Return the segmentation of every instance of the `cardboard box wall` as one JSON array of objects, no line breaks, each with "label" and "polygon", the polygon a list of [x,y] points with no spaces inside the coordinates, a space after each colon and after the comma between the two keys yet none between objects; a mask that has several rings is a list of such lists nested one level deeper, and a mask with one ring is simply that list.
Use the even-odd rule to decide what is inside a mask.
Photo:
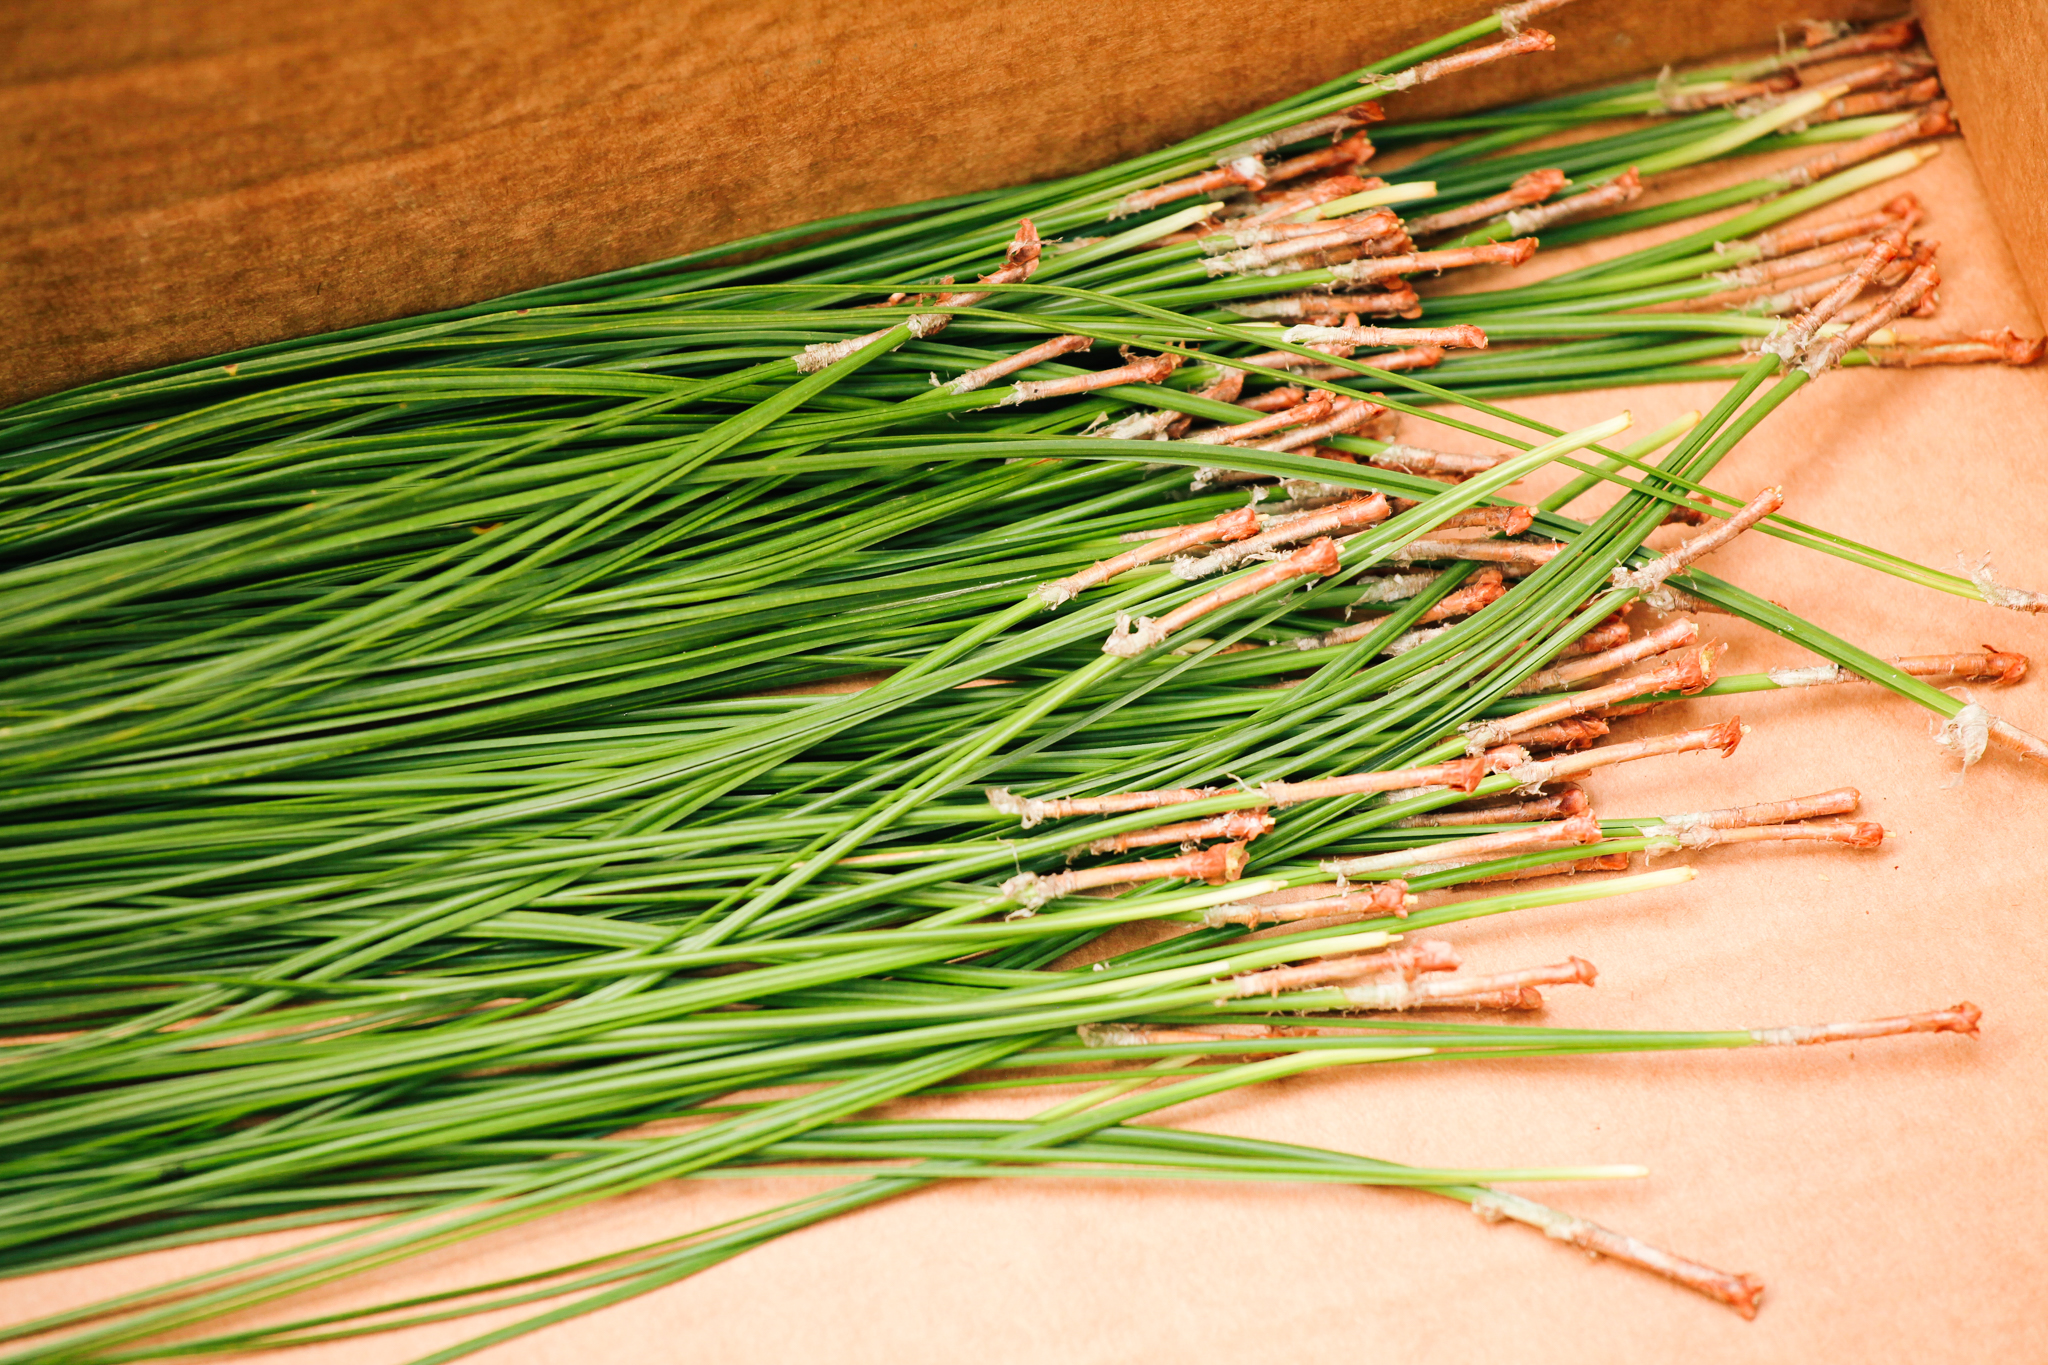
[{"label": "cardboard box wall", "polygon": [[[1146,151],[1485,14],[1488,5],[1427,0],[1292,0],[986,3],[953,0],[806,7],[699,0],[304,0],[284,6],[261,0],[41,0],[0,14],[0,284],[11,336],[0,350],[0,403],[155,364],[457,304],[669,255],[832,214],[1056,176]],[[2038,300],[2048,300],[2048,0],[1930,0],[1930,30],[2000,215]],[[1499,65],[1389,102],[1397,117],[1436,113],[1592,83],[1773,39],[1778,23],[1804,17],[1864,18],[1896,10],[1893,0],[1584,0],[1539,20],[1559,36],[1559,52]]]}]

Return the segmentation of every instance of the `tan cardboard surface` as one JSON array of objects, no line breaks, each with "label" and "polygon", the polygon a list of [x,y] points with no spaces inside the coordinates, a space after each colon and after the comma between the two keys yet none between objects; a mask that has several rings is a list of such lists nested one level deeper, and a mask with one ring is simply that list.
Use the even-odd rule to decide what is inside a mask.
[{"label": "tan cardboard surface", "polygon": [[[1880,851],[1731,848],[1694,855],[1700,880],[1671,892],[1479,922],[1445,931],[1479,970],[1586,956],[1602,968],[1593,990],[1554,989],[1544,1023],[1686,1029],[1816,1022],[1976,1001],[1986,1011],[1981,1041],[1925,1036],[1845,1047],[1486,1063],[1436,1062],[1304,1078],[1171,1111],[1162,1120],[1434,1164],[1644,1162],[1654,1174],[1633,1184],[1530,1190],[1563,1207],[1768,1283],[1755,1323],[1625,1267],[1593,1263],[1522,1228],[1480,1226],[1463,1208],[1424,1196],[1337,1188],[1019,1181],[935,1190],[785,1239],[682,1284],[488,1352],[486,1362],[1129,1362],[1474,1361],[1928,1362],[2048,1359],[2048,929],[2048,774],[1995,751],[1958,786],[1920,710],[1858,686],[1692,702],[1616,727],[1623,738],[1741,714],[1755,730],[1731,759],[1693,755],[1608,770],[1587,783],[1602,813],[1633,816],[1855,786],[1892,836]],[[2048,483],[2048,372],[1979,368],[1833,374],[1796,397],[1729,458],[1712,482],[1739,495],[1782,482],[1791,515],[1930,564],[1991,552],[2007,581],[2048,587],[2040,508]],[[1974,695],[2021,726],[2048,733],[2048,622],[1924,591],[1751,534],[1709,566],[1882,653],[1934,653],[1990,643],[2043,661],[2029,682]],[[812,1188],[764,1181],[669,1185],[402,1267],[322,1301],[333,1306],[421,1292],[670,1236]],[[1943,247],[1943,332],[2006,325],[2038,333],[1969,154],[1955,144],[1909,178]],[[139,1258],[0,1285],[0,1320],[15,1321],[243,1256],[274,1239]],[[1718,386],[1694,385],[1514,401],[1515,408],[1568,427],[1629,407],[1643,430],[1713,401]],[[308,1364],[404,1361],[506,1320],[496,1317],[293,1353]],[[1710,617],[1707,632],[1732,642],[1726,672],[1811,662],[1760,632]],[[1050,1090],[952,1111],[1021,1115],[1075,1093]],[[1458,449],[1479,445],[1416,425],[1406,436]]]}]

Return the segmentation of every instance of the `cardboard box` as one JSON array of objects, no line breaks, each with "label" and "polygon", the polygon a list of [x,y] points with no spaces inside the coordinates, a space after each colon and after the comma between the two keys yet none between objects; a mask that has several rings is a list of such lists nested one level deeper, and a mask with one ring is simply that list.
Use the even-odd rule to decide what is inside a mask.
[{"label": "cardboard box", "polygon": [[[1757,728],[1737,755],[1617,769],[1592,784],[1601,811],[1627,816],[1857,785],[1892,837],[1874,854],[1743,848],[1699,855],[1700,880],[1671,894],[1473,924],[1455,936],[1480,968],[1586,955],[1604,969],[1595,991],[1558,991],[1544,1022],[1622,1027],[1768,1026],[1978,1002],[1984,1039],[1899,1039],[1851,1048],[1412,1065],[1306,1078],[1173,1111],[1164,1121],[1433,1163],[1646,1162],[1648,1181],[1550,1191],[1554,1203],[1767,1282],[1756,1323],[1641,1274],[1584,1259],[1423,1196],[1322,1187],[1020,1181],[940,1189],[804,1232],[652,1295],[496,1349],[479,1360],[1007,1362],[1232,1360],[1798,1361],[2048,1359],[2048,938],[2047,775],[1995,754],[1956,787],[1919,711],[1860,687],[1683,704],[1672,726],[1741,714]],[[15,397],[174,357],[451,304],[843,210],[1072,170],[1144,149],[1483,12],[1481,5],[1254,0],[1236,6],[928,3],[794,12],[714,4],[159,3],[17,9],[0,117],[10,136],[0,255],[12,334],[0,382]],[[1717,486],[1743,494],[1783,482],[1792,514],[1928,564],[1994,551],[2008,580],[2048,587],[2038,508],[2048,461],[2048,373],[1979,368],[1829,375],[1766,424],[1716,473]],[[2042,8],[1931,0],[1927,23],[1968,134],[1913,178],[1944,248],[1944,331],[2006,325],[2038,333],[2043,254]],[[2001,646],[2048,654],[2048,622],[1918,590],[1752,535],[1713,566],[1883,654]],[[813,1188],[753,1180],[661,1187],[394,1269],[336,1292],[322,1308],[422,1292],[667,1237]],[[1809,4],[1584,4],[1549,18],[1564,51],[1418,96],[1436,109],[1625,73],[1762,39]],[[282,1235],[0,1282],[0,1322],[48,1312],[286,1243]],[[1717,385],[1687,385],[1529,399],[1517,407],[1565,427],[1631,408],[1644,429],[1712,401]],[[296,1361],[403,1361],[510,1320],[510,1313],[298,1352]],[[1734,671],[1809,662],[1763,633],[1714,621]],[[1979,698],[2029,729],[2048,729],[2040,681]],[[976,1103],[977,1114],[1025,1114],[1071,1091]]]},{"label": "cardboard box", "polygon": [[[18,10],[0,47],[0,288],[16,335],[0,353],[0,403],[178,359],[462,303],[674,254],[821,216],[1064,174],[1145,151],[1489,12],[1470,0],[1244,0],[1231,7],[1181,0],[1132,7],[1077,0],[999,6],[958,1],[805,8],[689,0],[457,0],[426,6],[394,0],[103,0]],[[1930,0],[1929,34],[2038,307],[2048,306],[2048,2]],[[1584,0],[1543,17],[1561,49],[1417,92],[1396,108],[1412,116],[1502,101],[1774,40],[1777,24],[1803,18],[1865,18],[1895,11],[1895,0],[1728,0],[1711,4]]]}]

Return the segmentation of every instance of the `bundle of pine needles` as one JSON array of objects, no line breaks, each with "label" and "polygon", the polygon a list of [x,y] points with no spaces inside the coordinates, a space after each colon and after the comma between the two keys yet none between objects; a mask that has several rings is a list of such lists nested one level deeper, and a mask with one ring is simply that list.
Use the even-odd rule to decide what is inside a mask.
[{"label": "bundle of pine needles", "polygon": [[[1683,814],[1597,819],[1576,778],[1618,762],[1736,747],[1741,721],[1602,744],[1610,719],[1672,700],[1866,679],[1937,713],[1966,762],[1995,741],[2044,758],[2042,742],[1936,683],[2017,680],[2026,660],[1991,652],[1885,662],[1696,565],[1749,527],[1929,589],[2034,610],[2038,596],[1916,565],[1781,516],[1779,490],[1731,497],[1708,481],[1741,436],[1834,365],[2035,360],[2040,345],[2008,336],[1911,345],[1889,324],[1932,307],[1938,276],[1909,195],[1861,217],[1801,217],[1911,170],[1950,125],[1909,25],[1822,32],[1768,60],[1428,123],[1384,124],[1375,98],[1549,44],[1521,6],[1158,153],[1051,184],[852,216],[473,307],[216,357],[36,400],[0,415],[0,806],[8,813],[0,882],[0,1265],[13,1275],[249,1233],[352,1221],[293,1249],[8,1330],[30,1360],[102,1361],[311,1343],[528,1303],[536,1312],[437,1361],[676,1280],[792,1229],[942,1180],[1081,1174],[1390,1185],[1433,1192],[1754,1310],[1761,1287],[1490,1185],[1624,1176],[1633,1168],[1437,1169],[1135,1123],[1177,1103],[1313,1068],[1446,1058],[1761,1046],[1976,1028],[1973,1006],[1850,1025],[1627,1033],[1501,1022],[1594,973],[1584,961],[1466,970],[1438,925],[1682,883],[1683,862],[1618,877],[1633,855],[1760,839],[1872,847],[1849,791]],[[292,1315],[291,1297],[349,1275],[665,1179],[777,1172],[855,1176],[827,1192],[590,1263],[339,1315]],[[1627,414],[1567,434],[1495,405],[1501,396],[1674,379],[1730,380],[1714,408],[1617,447]],[[1411,281],[1738,207],[1734,217],[1534,284],[1418,292]],[[863,1118],[900,1097],[1075,1083],[1102,1083],[1026,1122]],[[1727,678],[1691,613],[1711,609],[1761,624],[1821,664]],[[1814,149],[1792,169],[1650,208],[1627,207],[1664,171],[1786,146]],[[1394,440],[1400,418],[1486,437],[1498,454],[1447,453]],[[1555,466],[1577,474],[1534,505],[1511,497],[1517,481]],[[1394,182],[1364,173],[1378,143],[1412,153]],[[1673,518],[1703,529],[1661,555],[1645,541]],[[1567,513],[1599,484],[1622,496],[1589,520]]]}]

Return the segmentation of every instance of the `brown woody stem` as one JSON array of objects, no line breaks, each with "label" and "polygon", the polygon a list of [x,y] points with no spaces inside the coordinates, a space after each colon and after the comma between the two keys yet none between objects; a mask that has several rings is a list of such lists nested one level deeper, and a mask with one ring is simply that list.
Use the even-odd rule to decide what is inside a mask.
[{"label": "brown woody stem", "polygon": [[1870,241],[1864,239],[1850,238],[1715,273],[1715,278],[1732,286],[1751,286],[1767,284],[1811,271],[1858,260],[1869,254]]},{"label": "brown woody stem", "polygon": [[1617,612],[1561,651],[1559,658],[1570,658],[1597,653],[1628,643],[1629,627],[1623,613]]},{"label": "brown woody stem", "polygon": [[1566,778],[1572,778],[1601,767],[1643,758],[1713,749],[1721,752],[1724,757],[1733,753],[1747,732],[1737,716],[1718,725],[1600,747],[1547,760],[1528,762],[1507,770],[1521,787],[1535,787]]},{"label": "brown woody stem", "polygon": [[1447,269],[1486,264],[1521,265],[1533,255],[1538,244],[1536,239],[1525,237],[1518,240],[1383,257],[1333,266],[1330,271],[1334,279],[1345,285],[1368,284],[1399,276],[1425,272],[1440,274]]},{"label": "brown woody stem", "polygon": [[[1379,83],[1389,89],[1404,90],[1507,57],[1553,50],[1555,39],[1543,30],[1519,28],[1518,17],[1515,31],[1501,41],[1462,53],[1423,62],[1390,79],[1374,76],[1362,78],[1364,82]],[[1526,3],[1508,8],[1520,17],[1549,7]]]},{"label": "brown woody stem", "polygon": [[1780,824],[1821,817],[1854,813],[1860,800],[1858,789],[1846,787],[1812,795],[1744,806],[1688,812],[1663,817],[1661,823],[1674,829],[1701,828],[1728,829]]},{"label": "brown woody stem", "polygon": [[[982,280],[988,284],[1008,284],[1026,281],[1035,270],[1040,258],[1041,243],[1032,220],[1022,219],[1014,239],[1006,250],[1005,265]],[[884,336],[890,329],[885,328],[857,337],[833,343],[821,343],[808,346],[795,358],[799,373],[813,374],[849,357]],[[943,331],[952,319],[949,313],[914,314],[907,319],[906,325],[912,339],[924,339]],[[935,302],[941,306],[967,307],[986,301],[988,292],[942,293]]]},{"label": "brown woody stem", "polygon": [[1808,47],[1804,52],[1793,55],[1786,64],[1796,66],[1835,60],[1880,51],[1896,50],[1913,41],[1918,31],[1918,19],[1909,17],[1877,25],[1866,31]]},{"label": "brown woody stem", "polygon": [[1574,785],[1567,785],[1547,796],[1512,803],[1427,813],[1397,821],[1394,828],[1452,827],[1479,824],[1532,822],[1567,818],[1585,813],[1590,808],[1584,789]]},{"label": "brown woody stem", "polygon": [[1799,88],[1801,81],[1797,73],[1789,69],[1771,73],[1753,81],[1727,84],[1717,88],[1685,91],[1673,80],[1667,84],[1661,80],[1658,92],[1660,101],[1667,110],[1676,113],[1687,113],[1723,107],[1759,97],[1786,92]]},{"label": "brown woody stem", "polygon": [[1064,335],[960,375],[945,385],[952,393],[959,394],[974,391],[1018,371],[1062,355],[1091,348],[1095,344],[1092,338],[1075,335]]},{"label": "brown woody stem", "polygon": [[1243,400],[1236,405],[1250,410],[1271,412],[1298,405],[1305,399],[1306,391],[1298,386],[1286,385]]},{"label": "brown woody stem", "polygon": [[1547,1236],[1598,1256],[1603,1255],[1644,1269],[1735,1308],[1744,1318],[1754,1318],[1765,1287],[1754,1276],[1725,1272],[1679,1256],[1616,1231],[1513,1194],[1491,1189],[1470,1201],[1473,1212],[1487,1222],[1511,1220],[1539,1229]]},{"label": "brown woody stem", "polygon": [[[1680,829],[1667,836],[1676,838],[1680,846],[1689,849],[1706,849],[1726,844],[1768,842],[1827,842],[1868,849],[1880,847],[1886,831],[1875,822],[1830,822],[1806,824],[1780,824],[1730,828],[1696,827]],[[1651,829],[1645,832],[1665,836],[1665,830]]]},{"label": "brown woody stem", "polygon": [[1198,879],[1217,886],[1240,878],[1247,858],[1243,843],[1225,843],[1175,858],[1107,865],[1052,874],[1021,873],[1005,881],[1000,889],[1004,899],[1015,902],[1029,912],[1053,900],[1089,889],[1177,878]]},{"label": "brown woody stem", "polygon": [[1696,650],[1688,650],[1682,658],[1633,677],[1546,703],[1507,717],[1461,726],[1469,752],[1477,753],[1504,743],[1524,731],[1640,696],[1671,692],[1692,694],[1713,683],[1716,659],[1725,646],[1711,644]]},{"label": "brown woody stem", "polygon": [[1850,1041],[1925,1032],[1951,1032],[1978,1037],[1982,1011],[1972,1003],[1966,1001],[1945,1010],[1923,1012],[1881,1019],[1844,1023],[1752,1029],[1749,1036],[1758,1044],[1798,1046]]},{"label": "brown woody stem", "polygon": [[1809,126],[1894,111],[1898,109],[1927,104],[1940,97],[1941,87],[1938,77],[1931,77],[1889,90],[1867,91],[1836,98],[1804,120]]},{"label": "brown woody stem", "polygon": [[1385,114],[1377,102],[1367,101],[1337,112],[1290,126],[1232,146],[1218,156],[1218,164],[1225,164],[1249,156],[1264,156],[1273,151],[1320,136],[1333,135],[1364,124],[1382,121]]},{"label": "brown woody stem", "polygon": [[1461,207],[1409,220],[1407,226],[1410,236],[1419,237],[1437,234],[1495,217],[1503,213],[1543,201],[1568,184],[1569,180],[1563,171],[1552,168],[1532,171],[1516,179],[1506,191]]},{"label": "brown woody stem", "polygon": [[1209,521],[1178,528],[1146,544],[1064,578],[1040,585],[1034,592],[1049,610],[1063,604],[1087,589],[1109,580],[1131,569],[1203,544],[1239,540],[1256,535],[1260,524],[1258,515],[1248,506],[1223,514]]},{"label": "brown woody stem", "polygon": [[1381,406],[1362,399],[1354,399],[1338,407],[1329,418],[1289,431],[1282,435],[1259,443],[1253,448],[1270,451],[1287,451],[1310,445],[1329,436],[1351,432],[1387,410]]},{"label": "brown woody stem", "polygon": [[[1985,652],[1927,656],[1901,656],[1889,661],[1900,670],[1916,677],[1953,677],[1960,681],[1985,682],[2004,685],[2017,682],[2025,676],[2030,663],[2026,655],[1996,651],[1987,646]],[[1803,668],[1769,670],[1765,675],[1780,688],[1828,685],[1864,681],[1859,675],[1832,662]]]},{"label": "brown woody stem", "polygon": [[1636,593],[1650,606],[1665,610],[1676,609],[1661,594],[1665,580],[1728,543],[1755,524],[1782,507],[1784,499],[1782,488],[1770,488],[1758,495],[1714,529],[1692,538],[1642,568],[1633,570],[1615,569],[1612,581],[1615,588]]},{"label": "brown woody stem", "polygon": [[1613,853],[1562,863],[1555,863],[1489,874],[1464,880],[1457,885],[1472,885],[1543,878],[1552,876],[1573,875],[1583,872],[1611,872],[1628,870],[1630,859],[1628,853]]},{"label": "brown woody stem", "polygon": [[1361,132],[1322,148],[1273,164],[1267,171],[1268,183],[1280,183],[1320,171],[1351,168],[1371,159],[1376,150],[1367,136]]},{"label": "brown woody stem", "polygon": [[[1417,346],[1371,356],[1370,363],[1376,368],[1388,371],[1403,371],[1433,367],[1444,359],[1443,348],[1435,346]],[[1341,379],[1355,379],[1359,376],[1347,367],[1315,364],[1305,364],[1300,367],[1300,374],[1306,379],[1327,381]],[[1298,362],[1304,358],[1294,357]]]},{"label": "brown woody stem", "polygon": [[1386,328],[1370,326],[1349,326],[1335,327],[1303,325],[1287,329],[1280,339],[1290,344],[1311,344],[1321,342],[1340,342],[1363,347],[1406,347],[1425,345],[1446,348],[1486,349],[1487,341],[1484,331],[1477,326],[1461,325],[1438,328]]},{"label": "brown woody stem", "polygon": [[1608,734],[1610,728],[1606,720],[1600,717],[1583,716],[1570,718],[1523,732],[1517,736],[1517,742],[1524,748],[1560,748],[1577,749],[1586,747]]},{"label": "brown woody stem", "polygon": [[1104,642],[1103,652],[1126,658],[1135,657],[1160,644],[1175,631],[1216,610],[1295,577],[1330,575],[1341,566],[1335,543],[1328,539],[1320,539],[1280,560],[1272,562],[1179,607],[1158,619],[1119,617],[1115,630]]},{"label": "brown woody stem", "polygon": [[1559,542],[1533,542],[1466,540],[1415,540],[1389,554],[1389,561],[1396,563],[1439,560],[1469,560],[1508,565],[1539,567],[1564,551],[1566,546]]},{"label": "brown woody stem", "polygon": [[1193,581],[1221,572],[1282,547],[1320,536],[1345,532],[1384,521],[1390,513],[1385,496],[1376,493],[1328,507],[1285,518],[1258,534],[1225,546],[1202,557],[1177,559],[1170,570],[1182,580]]},{"label": "brown woody stem", "polygon": [[1203,912],[1206,927],[1241,925],[1247,927],[1333,917],[1364,918],[1407,915],[1409,900],[1406,883],[1397,879],[1349,889],[1335,882],[1292,889],[1293,899],[1263,898],[1252,902],[1211,907]]},{"label": "brown woody stem", "polygon": [[1922,138],[1944,135],[1956,131],[1948,100],[1938,100],[1916,118],[1897,127],[1834,148],[1775,176],[1790,188],[1801,188],[1849,166],[1855,165]]},{"label": "brown woody stem", "polygon": [[1602,837],[1598,822],[1589,813],[1530,827],[1362,857],[1320,860],[1317,865],[1324,871],[1341,876],[1372,875],[1423,865],[1454,865],[1561,845],[1597,843]]},{"label": "brown woody stem", "polygon": [[1637,639],[1600,653],[1581,657],[1536,673],[1516,688],[1510,695],[1525,695],[1559,690],[1583,679],[1596,676],[1694,643],[1698,637],[1698,627],[1690,620],[1678,620],[1658,628]]},{"label": "brown woody stem", "polygon": [[1451,944],[1440,940],[1420,939],[1380,952],[1310,962],[1239,975],[1224,983],[1231,992],[1226,998],[1245,998],[1313,989],[1366,976],[1383,976],[1410,983],[1423,973],[1452,972],[1461,964]]},{"label": "brown woody stem", "polygon": [[1258,300],[1224,305],[1225,310],[1249,319],[1303,321],[1326,318],[1369,316],[1410,318],[1420,316],[1420,299],[1413,289],[1404,287],[1380,293],[1335,295],[1313,292],[1273,296]]},{"label": "brown woody stem", "polygon": [[1214,839],[1248,842],[1270,831],[1275,823],[1273,817],[1262,809],[1230,812],[1205,819],[1153,827],[1099,839],[1087,844],[1084,851],[1093,855],[1123,853],[1133,848],[1172,844],[1192,844]]},{"label": "brown woody stem", "polygon": [[[1446,596],[1415,619],[1417,624],[1425,624],[1474,613],[1502,597],[1507,590],[1498,571],[1489,569]],[[1336,628],[1299,644],[1303,648],[1333,647],[1352,643],[1364,638],[1378,627],[1378,622],[1369,621]]]},{"label": "brown woody stem", "polygon": [[1937,337],[1902,339],[1889,346],[1865,348],[1872,363],[1882,367],[1914,367],[1937,364],[1997,363],[2018,366],[2031,365],[2041,360],[2048,347],[2048,340],[2041,337],[2024,337],[2006,327],[1995,332],[1980,332],[1971,337]]},{"label": "brown woody stem", "polygon": [[1264,169],[1255,155],[1233,159],[1230,164],[1128,195],[1106,215],[1113,219],[1182,199],[1236,186],[1258,189],[1265,184]]},{"label": "brown woody stem", "polygon": [[1510,505],[1506,506],[1488,506],[1469,508],[1445,518],[1434,528],[1438,532],[1460,530],[1477,530],[1509,536],[1521,534],[1531,527],[1538,509],[1528,505]]},{"label": "brown woody stem", "polygon": [[1770,259],[1854,237],[1866,237],[1903,223],[1910,226],[1920,218],[1920,204],[1914,195],[1907,193],[1897,196],[1877,211],[1802,228],[1790,228],[1717,244],[1714,249],[1721,254],[1754,254],[1752,259]]},{"label": "brown woody stem", "polygon": [[1413,981],[1393,980],[1340,988],[1349,1010],[1394,1011],[1479,1001],[1491,1007],[1523,1008],[1523,992],[1537,986],[1555,984],[1593,984],[1598,974],[1592,963],[1574,956],[1564,963],[1485,975],[1438,977]]},{"label": "brown woody stem", "polygon": [[1915,268],[1905,281],[1876,307],[1852,323],[1840,334],[1817,343],[1801,359],[1801,368],[1813,378],[1837,364],[1845,354],[1878,330],[1930,297],[1940,281],[1939,268],[1930,260]]},{"label": "brown woody stem", "polygon": [[1283,809],[1309,800],[1428,787],[1444,787],[1467,792],[1474,790],[1491,769],[1484,755],[1473,756],[1429,766],[1357,774],[1300,782],[1263,782],[1259,790],[1273,806]]},{"label": "brown woody stem", "polygon": [[[1341,174],[1319,179],[1292,191],[1279,194],[1236,218],[1240,227],[1253,228],[1282,222],[1327,203],[1370,189],[1384,188],[1386,183],[1379,178]],[[1405,250],[1409,244],[1405,232],[1397,232],[1388,240],[1401,244],[1392,246],[1389,250]],[[1234,211],[1233,207],[1226,210],[1226,217]]]},{"label": "brown woody stem", "polygon": [[1899,224],[1880,233],[1854,269],[1829,293],[1783,327],[1762,345],[1761,350],[1790,365],[1818,333],[1820,329],[1905,249],[1906,224]]},{"label": "brown woody stem", "polygon": [[1045,800],[1017,797],[1005,788],[992,787],[985,790],[986,799],[998,812],[1018,817],[1023,828],[1030,829],[1045,821],[1080,815],[1114,814],[1162,807],[1206,799],[1223,793],[1221,788],[1161,789],[1120,793],[1097,797]]},{"label": "brown woody stem", "polygon": [[1508,232],[1517,236],[1539,233],[1549,226],[1607,208],[1616,207],[1634,200],[1642,194],[1642,184],[1637,171],[1630,169],[1601,186],[1570,197],[1509,212],[1501,220]]},{"label": "brown woody stem", "polygon": [[1228,253],[1209,256],[1203,265],[1208,275],[1243,274],[1328,249],[1393,235],[1401,230],[1400,219],[1389,210],[1378,210],[1352,218],[1329,220],[1313,225],[1288,225],[1315,229],[1311,231],[1281,231],[1280,225],[1244,231],[1237,235],[1266,238]]},{"label": "brown woody stem", "polygon": [[1184,357],[1176,355],[1160,355],[1145,358],[1108,370],[1089,372],[1054,380],[1017,383],[1002,401],[1001,406],[1015,405],[1050,397],[1067,396],[1125,384],[1161,382],[1184,362]]},{"label": "brown woody stem", "polygon": [[1266,436],[1289,427],[1303,425],[1328,415],[1338,400],[1328,395],[1319,395],[1296,406],[1243,423],[1206,429],[1186,437],[1191,443],[1212,444],[1229,444],[1243,440]]}]

